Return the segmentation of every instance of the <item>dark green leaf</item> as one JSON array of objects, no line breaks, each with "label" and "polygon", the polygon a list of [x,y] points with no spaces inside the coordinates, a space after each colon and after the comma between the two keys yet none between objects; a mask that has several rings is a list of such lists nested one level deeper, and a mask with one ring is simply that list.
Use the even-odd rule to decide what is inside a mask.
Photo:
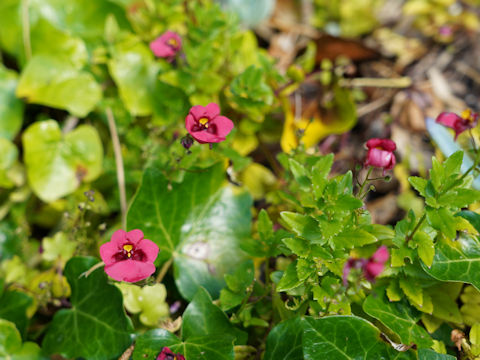
[{"label": "dark green leaf", "polygon": [[128,228],[141,228],[146,237],[157,243],[161,251],[159,257],[164,261],[174,255],[174,272],[176,283],[182,295],[189,300],[193,297],[199,286],[205,287],[216,299],[224,285],[224,274],[231,272],[247,257],[240,249],[240,244],[246,239],[250,237],[251,217],[250,209],[251,199],[247,193],[234,194],[231,188],[223,186],[224,179],[223,166],[218,164],[208,169],[187,173],[182,183],[178,184],[174,183],[170,184],[159,169],[151,167],[145,171],[140,187],[130,208],[127,216]]},{"label": "dark green leaf", "polygon": [[72,293],[70,301],[72,305],[72,309],[65,309],[57,311],[42,342],[43,349],[49,354],[57,353],[69,358],[80,357],[93,360],[105,360],[120,356],[132,341],[130,334],[133,329],[123,307],[122,294],[117,287],[108,283],[106,274],[100,269],[93,272],[87,278],[79,276],[98,262],[95,258],[73,257],[65,266],[65,275],[70,285]]},{"label": "dark green leaf", "polygon": [[23,120],[23,114],[24,104],[15,95],[18,79],[17,81],[18,75],[13,71],[5,69],[1,64],[0,67],[0,136],[9,139],[13,139],[21,127]]},{"label": "dark green leaf", "polygon": [[273,329],[272,329],[267,338],[264,360],[304,360],[302,345],[303,334],[305,330],[309,325],[305,318],[296,317],[277,324]]},{"label": "dark green leaf", "polygon": [[377,319],[399,336],[404,345],[416,344],[420,348],[427,348],[433,345],[433,341],[424,328],[421,327],[417,324],[422,314],[410,306],[407,301],[394,302],[390,302],[386,296],[384,289],[378,289],[367,297],[363,304],[363,310],[369,315]]},{"label": "dark green leaf", "polygon": [[456,357],[446,354],[441,354],[437,353],[433,350],[429,349],[419,349],[418,353],[419,359],[420,360],[454,360],[457,358]]},{"label": "dark green leaf", "polygon": [[33,299],[25,293],[16,291],[10,291],[8,290],[3,292],[0,296],[0,318],[8,320],[14,323],[21,334],[25,337],[27,328],[29,321],[27,314],[27,309],[33,304]]},{"label": "dark green leaf", "polygon": [[162,351],[163,347],[167,347],[171,348],[175,345],[179,345],[182,343],[180,339],[169,331],[162,329],[155,329],[146,332],[140,335],[136,338],[135,345],[135,349],[133,353],[133,360],[156,360],[158,354]]},{"label": "dark green leaf", "polygon": [[225,280],[228,288],[222,289],[220,296],[220,300],[221,306],[223,310],[228,310],[240,304],[244,298],[246,294],[246,288],[253,284],[254,276],[254,266],[252,261],[249,260],[242,264],[241,264],[233,274],[225,274]]},{"label": "dark green leaf", "polygon": [[457,214],[457,215],[462,217],[469,221],[478,232],[480,232],[480,214],[477,213],[469,210],[465,210],[458,213]]}]

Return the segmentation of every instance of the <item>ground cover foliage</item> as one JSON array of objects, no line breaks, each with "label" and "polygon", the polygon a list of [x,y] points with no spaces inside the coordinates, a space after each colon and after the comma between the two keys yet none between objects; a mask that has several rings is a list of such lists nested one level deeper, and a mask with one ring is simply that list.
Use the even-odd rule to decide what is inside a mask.
[{"label": "ground cover foliage", "polygon": [[480,358],[480,161],[478,121],[480,81],[479,4],[476,0],[315,1],[109,0],[1,0],[0,13],[0,359],[185,359],[189,360],[404,359],[437,360]]}]

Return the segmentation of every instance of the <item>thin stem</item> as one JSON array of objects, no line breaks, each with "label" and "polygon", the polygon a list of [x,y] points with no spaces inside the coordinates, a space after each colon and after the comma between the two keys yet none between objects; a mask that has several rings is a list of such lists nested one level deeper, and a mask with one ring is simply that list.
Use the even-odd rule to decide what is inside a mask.
[{"label": "thin stem", "polygon": [[94,271],[99,268],[105,265],[105,263],[103,262],[99,262],[93,266],[88,270],[79,275],[79,278],[84,277],[86,278],[87,277]]},{"label": "thin stem", "polygon": [[407,243],[412,239],[414,235],[418,230],[426,218],[426,213],[424,213],[419,221],[415,227],[409,235],[407,235],[406,239],[406,243]]},{"label": "thin stem", "polygon": [[29,0],[22,0],[22,24],[23,32],[22,32],[25,55],[26,60],[28,61],[30,60],[32,56],[31,39],[30,35],[29,12]]},{"label": "thin stem", "polygon": [[120,197],[120,202],[122,222],[122,226],[126,231],[126,218],[127,206],[125,184],[125,176],[124,171],[123,160],[121,151],[121,147],[115,122],[112,110],[108,107],[106,110],[106,113],[113,146],[116,165],[117,177],[118,184]]},{"label": "thin stem", "polygon": [[369,179],[369,177],[372,171],[373,171],[373,167],[369,167],[367,174],[364,181],[361,185],[356,197],[363,198],[362,195],[361,197],[364,188],[366,184]]},{"label": "thin stem", "polygon": [[168,261],[164,263],[156,279],[156,280],[157,283],[161,283],[164,277],[168,271],[170,267],[173,262],[173,255]]}]

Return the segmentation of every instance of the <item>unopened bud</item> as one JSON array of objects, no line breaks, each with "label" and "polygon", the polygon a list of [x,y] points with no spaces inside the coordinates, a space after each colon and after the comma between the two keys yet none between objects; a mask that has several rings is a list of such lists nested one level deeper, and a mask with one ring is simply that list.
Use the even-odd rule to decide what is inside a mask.
[{"label": "unopened bud", "polygon": [[193,139],[190,135],[187,135],[181,139],[181,143],[183,147],[187,150],[189,150],[192,145],[194,140]]}]

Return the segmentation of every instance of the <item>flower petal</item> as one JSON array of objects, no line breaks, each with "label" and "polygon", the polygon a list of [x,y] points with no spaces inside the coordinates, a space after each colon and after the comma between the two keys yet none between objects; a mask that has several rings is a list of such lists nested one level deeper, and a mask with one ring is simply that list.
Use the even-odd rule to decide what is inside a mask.
[{"label": "flower petal", "polygon": [[192,115],[196,123],[197,121],[203,117],[207,116],[206,115],[206,108],[200,105],[196,105],[192,107],[189,112],[189,115]]},{"label": "flower petal", "polygon": [[447,127],[454,129],[457,122],[462,122],[463,120],[461,117],[454,113],[450,112],[443,112],[436,117],[436,122],[441,124]]},{"label": "flower petal", "polygon": [[194,139],[201,143],[217,143],[225,140],[225,138],[224,137],[220,137],[214,134],[212,134],[204,130],[205,131],[201,131],[195,132],[190,133]]},{"label": "flower petal", "polygon": [[369,262],[365,267],[364,271],[364,275],[367,280],[371,282],[384,270],[384,265],[383,263],[379,263]]},{"label": "flower petal", "polygon": [[368,150],[367,157],[365,164],[367,166],[371,166],[388,169],[391,169],[396,162],[391,158],[394,157],[393,152],[377,149],[379,148],[373,148]]},{"label": "flower petal", "polygon": [[111,242],[114,243],[120,248],[126,243],[128,242],[127,238],[127,234],[124,230],[120,229],[116,231],[115,231],[111,238]]},{"label": "flower petal", "polygon": [[109,265],[116,262],[114,258],[115,254],[119,252],[121,248],[115,242],[111,241],[106,243],[105,243],[100,246],[100,255],[103,262],[107,265]]},{"label": "flower petal", "polygon": [[206,116],[210,119],[213,119],[220,114],[220,109],[217,103],[209,103],[205,108],[206,112]]},{"label": "flower petal", "polygon": [[154,54],[155,56],[163,58],[173,57],[176,53],[175,49],[174,49],[165,43],[160,37],[149,43],[150,48]]},{"label": "flower petal", "polygon": [[389,139],[371,138],[373,139],[368,140],[366,144],[367,148],[369,149],[378,148],[387,151],[391,152],[396,150],[396,146],[395,142]]},{"label": "flower petal", "polygon": [[121,261],[105,266],[105,273],[112,278],[117,281],[136,282],[147,278],[155,272],[155,266],[151,263],[137,261],[128,259]]},{"label": "flower petal", "polygon": [[234,126],[233,122],[231,120],[224,116],[218,116],[213,119],[212,124],[215,124],[217,127],[217,134],[215,134],[219,137],[223,137],[224,138],[230,133]]},{"label": "flower petal", "polygon": [[137,249],[139,249],[143,251],[146,256],[146,258],[145,262],[149,262],[153,263],[155,260],[157,256],[159,251],[159,247],[152,241],[148,239],[142,239],[137,245]]},{"label": "flower petal", "polygon": [[135,245],[143,239],[144,235],[142,231],[138,229],[134,229],[126,233],[126,238],[128,241],[129,242]]},{"label": "flower petal", "polygon": [[377,249],[377,251],[371,256],[370,260],[375,262],[384,264],[389,258],[389,253],[387,247],[384,245]]},{"label": "flower petal", "polygon": [[185,120],[185,126],[187,130],[191,135],[193,131],[192,129],[197,123],[195,120],[194,116],[192,114],[188,114]]}]

